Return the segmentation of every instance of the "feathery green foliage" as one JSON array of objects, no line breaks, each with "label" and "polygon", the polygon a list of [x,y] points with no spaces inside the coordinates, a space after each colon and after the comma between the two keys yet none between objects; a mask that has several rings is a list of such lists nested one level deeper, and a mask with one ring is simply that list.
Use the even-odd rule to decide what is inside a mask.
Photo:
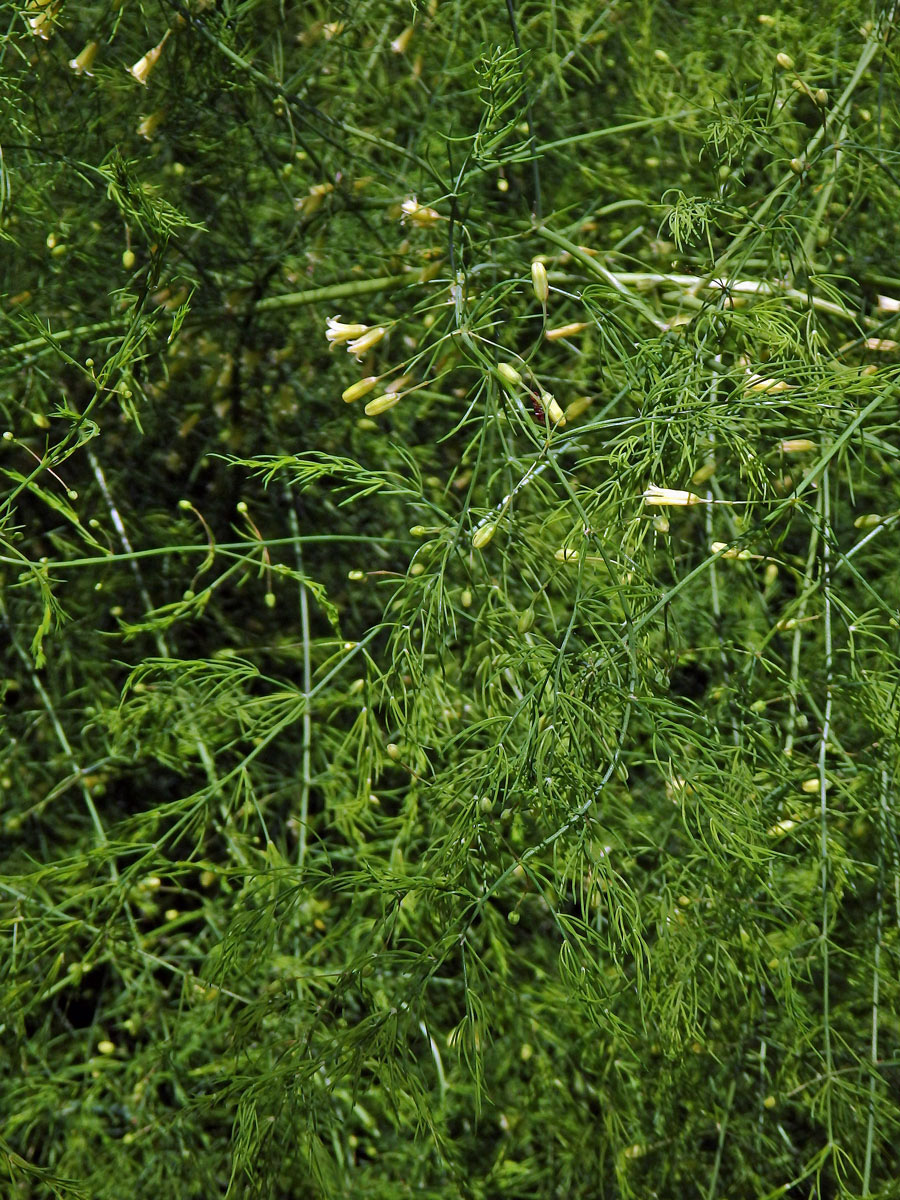
[{"label": "feathery green foliage", "polygon": [[643,0],[438,0],[281,4],[266,0],[16,0],[4,8],[0,199],[3,708],[0,1148],[8,1197],[565,1197],[890,1197],[900,1173],[898,776],[900,297],[896,7],[849,0],[756,7]]}]

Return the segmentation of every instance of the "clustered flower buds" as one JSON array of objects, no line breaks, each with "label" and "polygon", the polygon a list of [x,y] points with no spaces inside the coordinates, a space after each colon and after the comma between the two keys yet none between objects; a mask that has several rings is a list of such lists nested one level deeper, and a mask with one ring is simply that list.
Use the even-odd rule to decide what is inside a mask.
[{"label": "clustered flower buds", "polygon": [[52,23],[60,8],[59,0],[34,0],[33,8],[41,10],[28,17],[28,22],[32,34],[44,40],[48,40],[52,30]]}]

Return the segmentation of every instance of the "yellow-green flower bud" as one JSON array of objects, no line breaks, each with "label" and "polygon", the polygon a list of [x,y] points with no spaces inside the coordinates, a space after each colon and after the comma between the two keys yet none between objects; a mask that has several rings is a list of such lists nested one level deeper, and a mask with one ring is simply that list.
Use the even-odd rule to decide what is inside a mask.
[{"label": "yellow-green flower bud", "polygon": [[794,67],[794,60],[787,54],[783,52],[779,52],[776,56],[776,62],[778,66],[785,70],[792,70]]},{"label": "yellow-green flower bud", "polygon": [[474,549],[481,549],[489,543],[495,534],[497,524],[489,522],[481,526],[474,534],[472,540],[472,545]]},{"label": "yellow-green flower bud", "polygon": [[688,491],[651,486],[644,491],[643,496],[645,504],[663,506],[688,506],[702,502],[700,497]]},{"label": "yellow-green flower bud", "polygon": [[556,400],[551,394],[545,392],[541,394],[540,402],[546,413],[551,424],[561,427],[565,426],[566,422],[566,418],[562,408]]},{"label": "yellow-green flower bud", "polygon": [[537,299],[541,304],[545,304],[548,298],[549,292],[549,286],[546,268],[543,262],[538,259],[533,259],[531,266],[531,274],[534,293]]},{"label": "yellow-green flower bud", "polygon": [[345,403],[351,403],[369,393],[375,386],[378,382],[378,377],[365,377],[347,387],[342,393],[342,398]]},{"label": "yellow-green flower bud", "polygon": [[513,387],[521,385],[523,381],[522,377],[516,368],[511,363],[505,362],[500,362],[497,367],[497,372],[505,383]]},{"label": "yellow-green flower bud", "polygon": [[534,623],[535,613],[533,607],[528,607],[521,615],[518,621],[517,628],[519,634],[525,634],[531,629]]},{"label": "yellow-green flower bud", "polygon": [[390,391],[371,401],[365,407],[365,412],[369,417],[379,415],[391,408],[398,403],[400,397],[399,393]]},{"label": "yellow-green flower bud", "polygon": [[557,328],[545,330],[545,339],[551,341],[571,337],[581,333],[588,328],[588,323],[584,322],[575,322]]}]

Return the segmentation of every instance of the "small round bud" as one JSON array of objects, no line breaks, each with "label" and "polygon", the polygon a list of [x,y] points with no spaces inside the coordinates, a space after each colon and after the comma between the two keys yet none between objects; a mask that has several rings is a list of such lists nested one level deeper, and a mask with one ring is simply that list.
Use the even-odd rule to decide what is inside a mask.
[{"label": "small round bud", "polygon": [[134,266],[136,261],[136,257],[134,253],[131,249],[126,249],[122,255],[122,265],[127,270],[131,270]]},{"label": "small round bud", "polygon": [[270,591],[265,593],[264,602],[267,607],[271,609],[275,607],[277,603],[277,599],[274,593]]},{"label": "small round bud", "polygon": [[794,67],[794,60],[787,54],[783,52],[779,52],[776,56],[776,62],[778,66],[785,70],[792,70]]},{"label": "small round bud", "polygon": [[813,98],[816,104],[820,107],[824,107],[828,102],[828,92],[823,88],[819,88],[814,93]]},{"label": "small round bud", "polygon": [[395,761],[399,760],[400,756],[400,750],[398,745],[394,743],[388,743],[385,748],[388,757]]},{"label": "small round bud", "polygon": [[248,507],[245,501],[239,501],[236,506],[236,511],[240,514],[245,516],[248,512]]},{"label": "small round bud", "polygon": [[410,536],[418,538],[425,536],[427,533],[427,529],[422,525],[415,525],[409,529]]},{"label": "small round bud", "polygon": [[112,1041],[104,1039],[98,1042],[97,1049],[99,1053],[106,1056],[113,1055],[116,1050],[116,1046]]},{"label": "small round bud", "polygon": [[517,925],[520,920],[520,914],[516,911],[512,911],[508,914],[507,921],[512,925]]},{"label": "small round bud", "polygon": [[357,569],[353,569],[348,572],[347,578],[351,581],[362,581],[365,577],[365,573],[361,570]]},{"label": "small round bud", "polygon": [[535,618],[535,612],[533,607],[528,607],[520,616],[517,625],[517,630],[519,634],[525,634],[532,628]]},{"label": "small round bud", "polygon": [[805,166],[803,160],[799,158],[792,158],[790,161],[790,168],[794,173],[799,175],[803,173]]},{"label": "small round bud", "polygon": [[466,587],[461,594],[460,601],[462,607],[467,609],[471,607],[473,600],[472,591]]},{"label": "small round bud", "polygon": [[410,568],[410,576],[419,576],[423,574],[425,570],[424,564],[420,563],[414,563]]}]

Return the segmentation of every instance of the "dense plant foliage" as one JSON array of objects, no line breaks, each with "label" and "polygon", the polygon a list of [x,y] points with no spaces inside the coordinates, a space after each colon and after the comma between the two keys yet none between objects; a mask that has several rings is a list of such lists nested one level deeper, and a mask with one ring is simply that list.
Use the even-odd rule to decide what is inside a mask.
[{"label": "dense plant foliage", "polygon": [[893,1196],[900,1167],[898,733],[900,206],[895,8],[852,0],[777,5],[556,0],[305,0],[17,0],[4,6],[0,202],[3,706],[0,1144],[10,1197],[660,1197]]}]

